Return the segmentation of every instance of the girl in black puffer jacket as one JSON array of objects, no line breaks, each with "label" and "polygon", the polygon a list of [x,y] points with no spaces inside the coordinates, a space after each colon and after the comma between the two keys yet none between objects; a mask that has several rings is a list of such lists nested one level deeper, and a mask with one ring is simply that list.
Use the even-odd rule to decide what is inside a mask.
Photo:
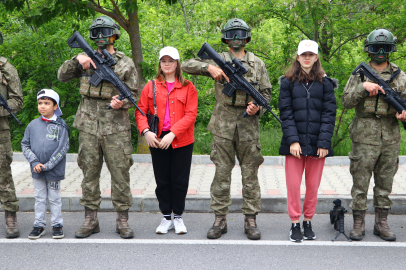
[{"label": "girl in black puffer jacket", "polygon": [[331,146],[331,139],[334,131],[336,112],[336,100],[334,90],[338,83],[327,77],[322,67],[318,55],[318,46],[316,42],[309,40],[299,42],[297,57],[291,67],[282,79],[280,84],[279,107],[282,124],[283,136],[279,154],[286,155],[285,167],[288,201],[288,212],[292,222],[290,240],[294,242],[301,242],[303,238],[300,226],[299,219],[302,213],[300,195],[300,188],[303,172],[306,168],[305,176],[306,182],[306,193],[303,208],[304,219],[303,224],[303,234],[305,239],[312,239],[316,238],[311,226],[311,221],[317,205],[317,195],[326,156],[333,156],[333,150]]}]

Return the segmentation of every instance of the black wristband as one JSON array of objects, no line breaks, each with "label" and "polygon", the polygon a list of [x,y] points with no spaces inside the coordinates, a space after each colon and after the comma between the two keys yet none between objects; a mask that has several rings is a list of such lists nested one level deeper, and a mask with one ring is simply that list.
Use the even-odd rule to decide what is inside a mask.
[{"label": "black wristband", "polygon": [[146,133],[150,131],[151,130],[147,130],[143,132],[142,135],[143,136],[145,136]]}]

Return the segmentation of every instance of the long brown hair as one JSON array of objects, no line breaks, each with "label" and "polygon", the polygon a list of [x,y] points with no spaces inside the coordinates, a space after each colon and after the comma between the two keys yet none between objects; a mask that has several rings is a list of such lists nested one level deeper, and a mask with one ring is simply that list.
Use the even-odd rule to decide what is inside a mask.
[{"label": "long brown hair", "polygon": [[[175,78],[180,82],[182,86],[186,86],[188,83],[188,81],[183,78],[182,74],[181,65],[179,60],[176,60],[177,64],[177,66],[175,72]],[[160,66],[160,60],[158,63],[158,70],[156,78],[159,81],[163,81],[161,82],[165,83],[165,76],[163,71]]]},{"label": "long brown hair", "polygon": [[290,68],[289,68],[285,74],[285,77],[289,79],[293,83],[297,78],[300,84],[303,81],[317,81],[322,82],[323,76],[324,78],[325,72],[321,65],[320,59],[319,56],[317,60],[313,65],[311,70],[308,75],[301,67],[300,63],[297,59],[297,57],[296,57],[293,63]]}]

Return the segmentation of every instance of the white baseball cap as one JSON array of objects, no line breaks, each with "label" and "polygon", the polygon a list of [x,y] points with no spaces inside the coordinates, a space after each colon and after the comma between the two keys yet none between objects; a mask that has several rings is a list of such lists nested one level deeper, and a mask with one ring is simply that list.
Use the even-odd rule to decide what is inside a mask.
[{"label": "white baseball cap", "polygon": [[297,54],[300,55],[304,53],[305,52],[313,52],[314,54],[318,54],[318,46],[317,42],[316,42],[312,40],[302,40],[299,44]]},{"label": "white baseball cap", "polygon": [[37,100],[43,97],[46,97],[51,98],[55,100],[58,106],[54,113],[57,116],[61,116],[62,114],[62,112],[59,106],[59,96],[54,90],[50,89],[43,89],[37,93]]},{"label": "white baseball cap", "polygon": [[163,56],[169,56],[173,59],[176,60],[180,60],[180,57],[177,49],[173,47],[168,46],[166,47],[165,47],[160,50],[159,59],[160,61]]}]

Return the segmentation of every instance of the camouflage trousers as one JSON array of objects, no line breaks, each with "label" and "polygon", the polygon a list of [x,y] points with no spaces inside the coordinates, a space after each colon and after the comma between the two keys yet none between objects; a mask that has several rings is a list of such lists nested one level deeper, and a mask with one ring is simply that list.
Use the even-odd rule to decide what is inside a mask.
[{"label": "camouflage trousers", "polygon": [[370,181],[373,171],[375,183],[373,201],[374,207],[381,208],[390,208],[393,204],[389,197],[392,190],[393,179],[398,169],[398,159],[400,143],[390,144],[384,144],[380,146],[364,144],[355,142],[352,143],[352,151],[348,154],[351,161],[350,168],[350,172],[353,178],[353,185],[351,193],[353,199],[349,207],[354,210],[367,210],[367,194]]},{"label": "camouflage trousers", "polygon": [[258,177],[258,169],[264,160],[260,152],[261,148],[259,140],[249,141],[239,141],[237,128],[233,140],[230,140],[213,135],[213,141],[211,147],[211,153],[210,158],[216,166],[215,176],[211,185],[211,201],[210,206],[216,215],[226,215],[229,211],[228,207],[232,204],[230,193],[231,177],[231,172],[235,165],[235,157],[236,155],[241,168],[242,178],[242,194],[243,198],[242,211],[243,214],[257,214],[261,209],[261,195]]},{"label": "camouflage trousers", "polygon": [[8,211],[16,212],[20,209],[18,205],[19,201],[16,196],[16,193],[11,171],[11,166],[13,153],[11,143],[11,139],[9,130],[1,130],[0,133],[0,196],[1,208]]},{"label": "camouflage trousers", "polygon": [[133,165],[132,152],[133,148],[131,142],[131,132],[127,131],[109,135],[101,135],[97,136],[81,131],[79,131],[79,138],[78,165],[82,170],[84,177],[81,185],[82,189],[82,197],[80,204],[91,209],[96,210],[100,209],[101,198],[100,183],[100,176],[104,158],[108,169],[111,175],[111,196],[114,208],[117,212],[129,209],[133,205],[133,200],[130,185],[130,181],[129,168]]}]

